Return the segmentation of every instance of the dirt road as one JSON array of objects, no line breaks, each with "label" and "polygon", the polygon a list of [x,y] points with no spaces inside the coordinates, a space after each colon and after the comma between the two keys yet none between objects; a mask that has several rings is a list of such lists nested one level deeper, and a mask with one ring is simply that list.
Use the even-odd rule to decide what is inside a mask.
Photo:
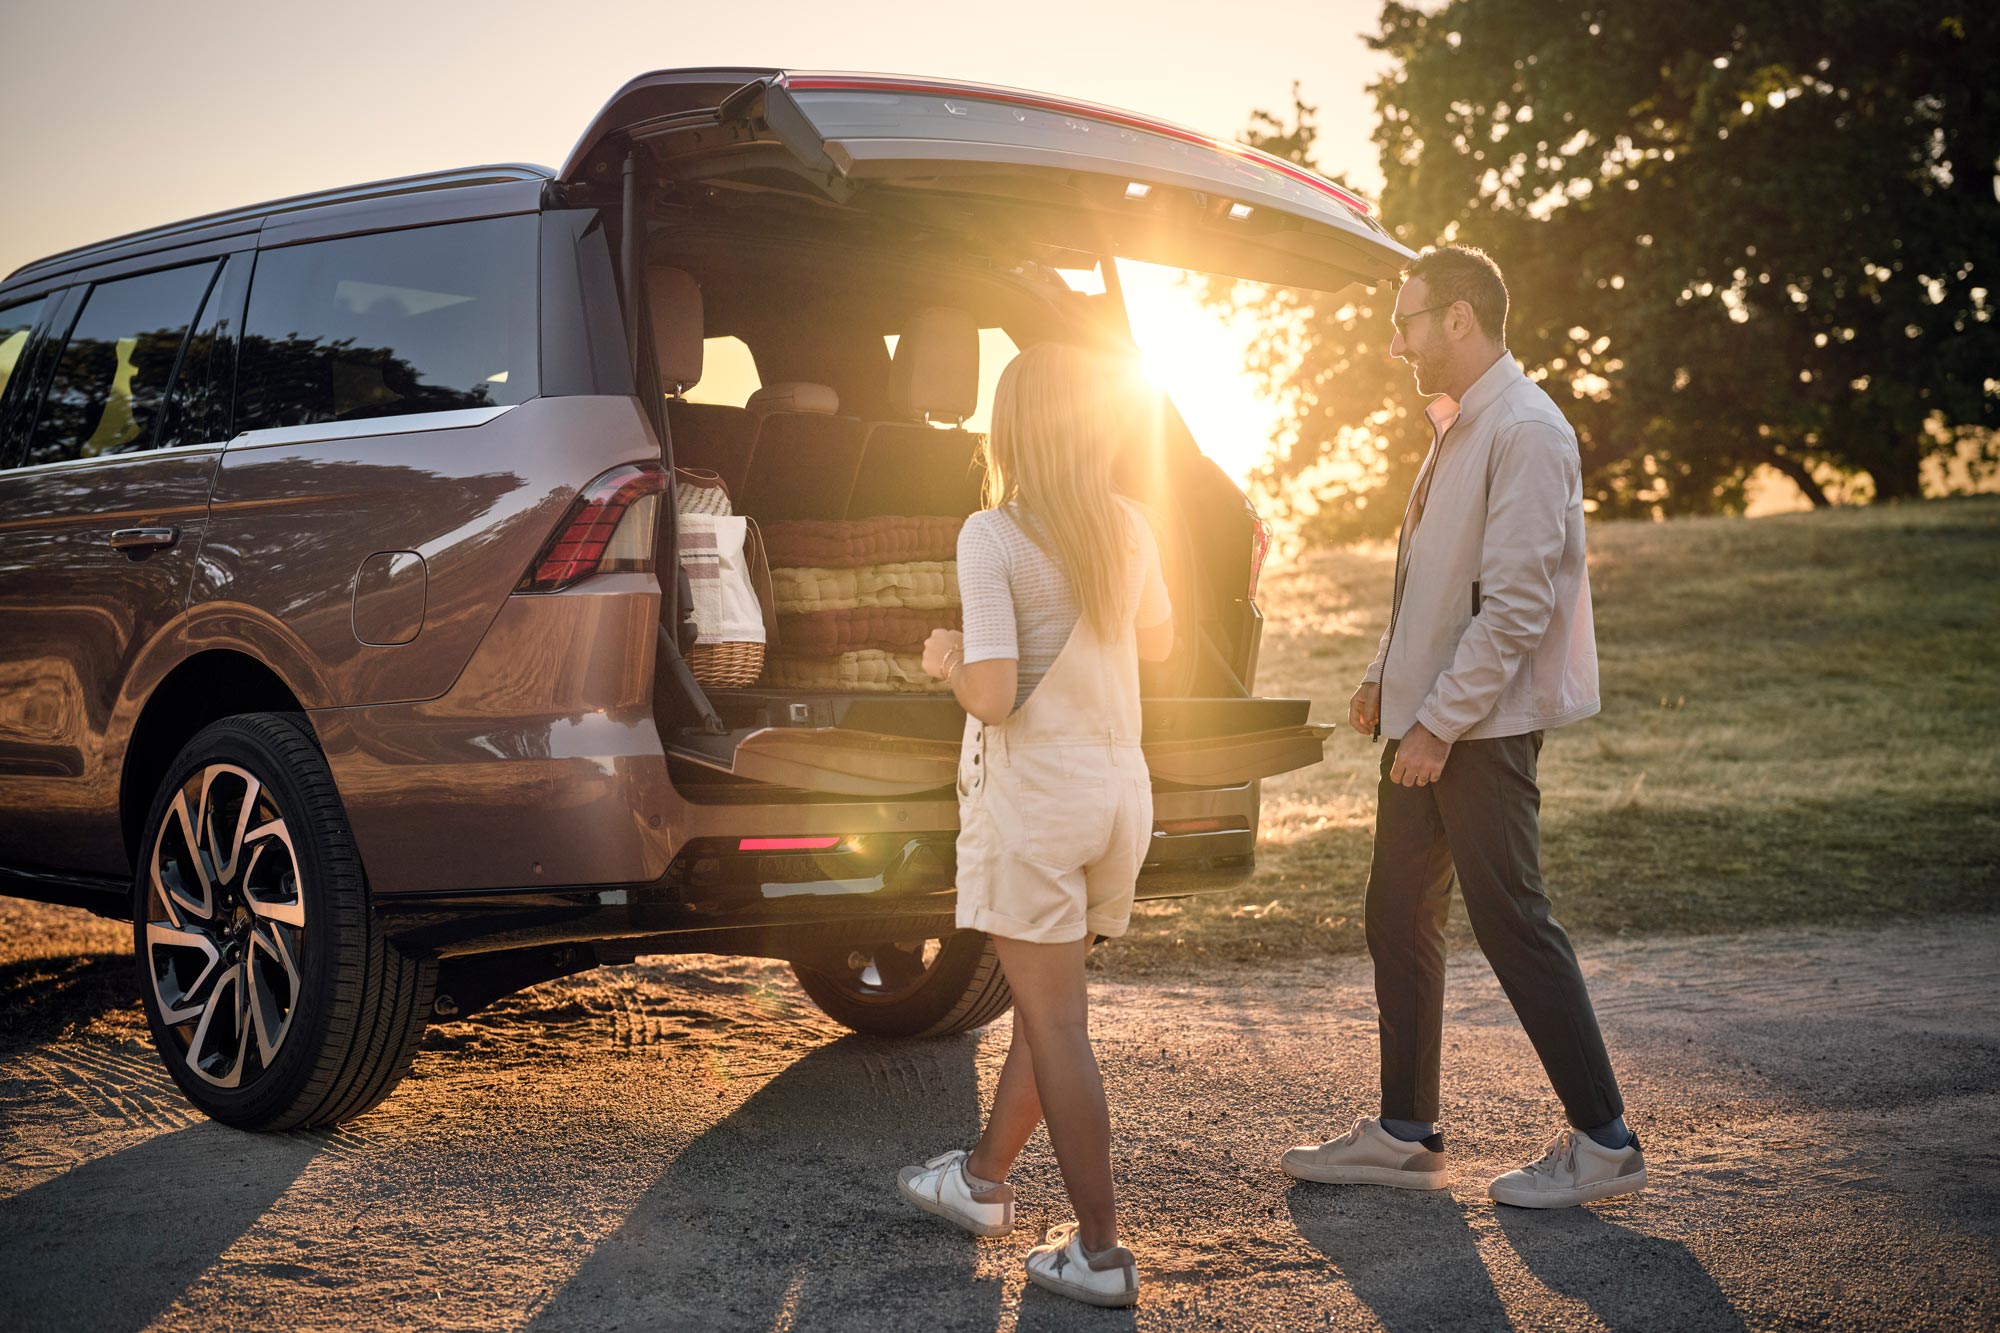
[{"label": "dirt road", "polygon": [[1078,1329],[1995,1327],[2000,1305],[2000,920],[1967,919],[1858,931],[1593,945],[1584,956],[1656,1184],[1640,1198],[1555,1214],[1498,1209],[1484,1200],[1484,1180],[1536,1152],[1557,1110],[1491,976],[1476,956],[1455,957],[1447,1033],[1446,1121],[1464,1177],[1448,1197],[1291,1184],[1273,1165],[1282,1145],[1336,1131],[1370,1108],[1376,1059],[1365,962],[1100,988],[1096,1026],[1112,1099],[1126,1226],[1148,1284],[1137,1312],[1092,1312],[1024,1288],[1018,1260],[1042,1225],[1065,1216],[1053,1161],[1039,1136],[1017,1175],[1024,1233],[982,1244],[907,1209],[892,1189],[895,1167],[970,1140],[1005,1043],[1006,1021],[980,1036],[899,1045],[845,1036],[815,1012],[776,964],[670,959],[550,985],[433,1032],[411,1080],[378,1112],[338,1131],[256,1138],[190,1115],[148,1049],[122,961],[99,954],[116,932],[73,912],[9,906],[0,925],[0,1325],[10,1328]]}]

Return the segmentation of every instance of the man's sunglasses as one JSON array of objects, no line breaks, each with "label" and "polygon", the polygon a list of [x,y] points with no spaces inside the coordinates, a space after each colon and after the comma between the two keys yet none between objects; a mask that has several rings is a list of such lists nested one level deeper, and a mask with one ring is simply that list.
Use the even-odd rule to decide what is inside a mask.
[{"label": "man's sunglasses", "polygon": [[1449,302],[1419,310],[1400,317],[1392,316],[1392,324],[1399,335],[1407,336],[1407,330],[1410,323],[1420,316],[1449,308],[1458,302]]}]

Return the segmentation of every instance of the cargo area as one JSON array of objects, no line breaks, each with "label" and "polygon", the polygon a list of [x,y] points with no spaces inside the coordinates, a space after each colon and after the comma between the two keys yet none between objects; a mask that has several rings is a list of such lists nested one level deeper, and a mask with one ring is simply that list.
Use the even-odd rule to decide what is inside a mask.
[{"label": "cargo area", "polygon": [[[687,578],[665,589],[656,712],[677,793],[695,803],[852,801],[950,793],[964,715],[946,688],[921,672],[921,643],[932,629],[960,627],[955,582],[956,528],[983,504],[980,448],[1000,370],[1020,350],[1051,340],[1135,355],[1117,258],[1332,291],[1391,275],[1403,255],[1357,199],[1281,161],[1126,113],[1000,89],[868,76],[716,71],[635,79],[605,107],[561,173],[573,199],[603,204],[624,275],[624,318],[676,477],[668,534],[723,514],[757,583],[764,643],[752,651],[738,578],[734,637],[686,623],[697,596]],[[1176,646],[1167,661],[1142,664],[1145,748],[1161,789],[1234,787],[1317,761],[1328,727],[1308,721],[1306,703],[1255,697],[1261,622],[1254,591],[1269,535],[1238,487],[1200,448],[1165,393],[1144,388],[1121,446],[1116,487],[1147,509],[1175,613]]]},{"label": "cargo area", "polygon": [[[703,730],[670,688],[659,699],[677,789],[693,800],[727,801],[873,797],[949,788],[964,715],[948,692],[922,675],[917,657],[930,628],[959,626],[955,589],[948,581],[958,523],[982,505],[981,435],[1001,357],[1048,338],[1130,347],[1114,294],[1078,292],[1062,273],[1023,262],[1006,272],[944,254],[885,254],[865,245],[812,243],[778,234],[786,219],[760,200],[730,224],[666,229],[648,242],[650,327],[674,461],[683,487],[714,473],[734,514],[754,519],[772,577],[762,671],[752,683],[703,687],[726,731]],[[1260,619],[1249,593],[1263,532],[1240,490],[1199,448],[1164,394],[1154,392],[1150,415],[1129,424],[1118,485],[1149,509],[1178,623],[1177,648],[1168,661],[1143,665],[1147,744],[1159,779],[1201,785],[1238,781],[1318,759],[1302,703],[1253,698]]]}]

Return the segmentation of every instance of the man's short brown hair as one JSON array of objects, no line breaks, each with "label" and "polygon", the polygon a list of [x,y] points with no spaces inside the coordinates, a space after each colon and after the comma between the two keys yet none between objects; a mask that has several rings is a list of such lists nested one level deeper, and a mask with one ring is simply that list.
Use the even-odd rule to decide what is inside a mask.
[{"label": "man's short brown hair", "polygon": [[1509,299],[1505,281],[1497,264],[1482,250],[1468,246],[1452,245],[1427,250],[1403,268],[1402,279],[1420,278],[1425,282],[1430,304],[1444,307],[1462,300],[1469,304],[1482,330],[1504,344]]}]

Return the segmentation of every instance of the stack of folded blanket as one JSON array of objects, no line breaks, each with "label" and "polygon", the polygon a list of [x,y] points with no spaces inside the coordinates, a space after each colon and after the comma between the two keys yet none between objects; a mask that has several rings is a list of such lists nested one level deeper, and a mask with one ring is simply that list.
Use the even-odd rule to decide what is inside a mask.
[{"label": "stack of folded blanket", "polygon": [[961,627],[955,556],[960,519],[928,516],[887,516],[860,520],[774,522],[763,528],[779,625],[779,650],[767,660],[764,681],[768,687],[849,691],[945,691],[949,686],[926,675],[921,666],[922,645],[933,629]]}]

